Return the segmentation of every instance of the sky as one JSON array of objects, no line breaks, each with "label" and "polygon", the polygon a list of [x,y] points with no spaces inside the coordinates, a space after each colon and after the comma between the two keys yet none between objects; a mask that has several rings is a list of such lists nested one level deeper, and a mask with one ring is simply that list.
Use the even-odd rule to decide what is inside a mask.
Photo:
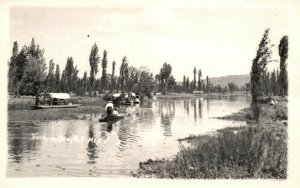
[{"label": "sky", "polygon": [[[103,49],[108,51],[108,73],[111,73],[111,67],[112,61],[116,61],[117,75],[122,58],[126,55],[129,64],[136,67],[147,66],[154,75],[158,73],[164,62],[171,64],[172,68],[172,73],[177,81],[182,81],[184,74],[192,79],[194,67],[202,70],[203,76],[213,77],[231,75],[249,74],[251,68],[252,60],[255,56],[258,45],[266,28],[270,28],[270,39],[274,45],[272,58],[278,61],[278,45],[282,36],[288,35],[287,31],[288,15],[285,9],[257,9],[195,8],[175,8],[154,6],[145,8],[92,8],[14,7],[10,8],[9,26],[10,32],[10,45],[12,50],[13,41],[18,41],[19,48],[25,44],[29,45],[33,37],[39,46],[45,49],[45,56],[47,65],[51,59],[63,69],[68,57],[72,57],[79,70],[79,76],[83,75],[84,71],[90,72],[89,57],[91,48],[94,43],[98,45],[100,58],[103,58]],[[274,62],[269,65],[270,70],[277,67],[279,63]],[[101,67],[97,76],[101,77]]]}]

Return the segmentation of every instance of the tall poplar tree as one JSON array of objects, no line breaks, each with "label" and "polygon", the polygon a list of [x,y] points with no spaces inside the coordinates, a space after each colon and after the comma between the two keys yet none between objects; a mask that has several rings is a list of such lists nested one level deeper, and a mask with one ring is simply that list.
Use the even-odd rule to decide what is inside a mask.
[{"label": "tall poplar tree", "polygon": [[95,80],[97,79],[95,79],[98,72],[98,66],[100,59],[100,58],[98,54],[98,50],[99,52],[98,47],[96,43],[92,46],[89,58],[90,68],[91,66],[90,75],[90,95],[93,93],[91,92],[95,90]]},{"label": "tall poplar tree", "polygon": [[197,71],[196,67],[194,67],[193,74],[194,74],[193,87],[194,91],[196,88],[196,77]]},{"label": "tall poplar tree", "polygon": [[55,89],[55,85],[54,70],[54,65],[55,65],[52,58],[49,63],[49,67],[46,83],[46,87],[49,89],[47,90],[53,92]]},{"label": "tall poplar tree", "polygon": [[114,60],[112,63],[112,68],[111,83],[111,88],[112,90],[115,89],[115,69],[116,63]]},{"label": "tall poplar tree", "polygon": [[199,69],[198,74],[198,88],[201,92],[202,87],[201,89],[201,81],[202,73],[201,69]]},{"label": "tall poplar tree", "polygon": [[287,69],[287,65],[286,61],[288,57],[288,36],[283,36],[280,41],[280,43],[278,47],[279,51],[280,61],[280,67],[279,80],[278,78],[279,84],[279,94],[282,96],[286,96],[288,93],[288,82]]},{"label": "tall poplar tree", "polygon": [[12,55],[9,62],[8,80],[8,92],[12,94],[15,94],[17,80],[16,77],[17,61],[19,51],[18,50],[18,44],[16,40],[13,45]]},{"label": "tall poplar tree", "polygon": [[55,82],[54,80],[55,84],[55,89],[56,87],[55,91],[57,92],[60,92],[61,90],[60,83],[61,85],[60,80],[60,69],[59,64],[56,64],[56,68],[54,78]]},{"label": "tall poplar tree", "polygon": [[271,49],[272,45],[270,44],[269,33],[269,29],[266,29],[264,33],[263,37],[260,42],[259,46],[256,53],[256,57],[254,58],[252,62],[251,75],[251,87],[252,101],[251,106],[253,114],[254,119],[258,122],[260,113],[260,108],[258,104],[258,97],[262,95],[262,76],[266,71],[266,67],[268,62],[271,57]]},{"label": "tall poplar tree", "polygon": [[105,49],[103,52],[103,57],[101,67],[102,65],[102,74],[100,83],[100,87],[101,91],[105,91],[107,88],[107,84],[108,86],[107,81],[107,52]]}]

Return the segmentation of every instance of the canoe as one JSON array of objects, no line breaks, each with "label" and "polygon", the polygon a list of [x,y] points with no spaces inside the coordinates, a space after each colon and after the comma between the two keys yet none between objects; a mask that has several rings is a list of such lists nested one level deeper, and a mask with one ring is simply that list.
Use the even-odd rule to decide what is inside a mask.
[{"label": "canoe", "polygon": [[113,121],[117,121],[124,118],[126,116],[122,115],[118,115],[120,116],[116,116],[110,117],[111,118],[106,117],[99,119],[99,122],[106,122]]},{"label": "canoe", "polygon": [[82,105],[80,104],[74,104],[70,105],[36,105],[31,107],[34,109],[45,109],[60,108],[76,108]]}]

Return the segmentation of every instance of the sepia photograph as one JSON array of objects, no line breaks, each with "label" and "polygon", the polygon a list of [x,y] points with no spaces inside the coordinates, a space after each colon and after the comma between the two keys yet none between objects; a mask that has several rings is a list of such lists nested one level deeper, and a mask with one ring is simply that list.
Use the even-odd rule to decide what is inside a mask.
[{"label": "sepia photograph", "polygon": [[123,178],[133,181],[149,179],[174,181],[179,180],[270,180],[281,183],[289,180],[290,150],[289,130],[290,124],[290,106],[296,104],[293,94],[297,93],[291,83],[297,78],[293,56],[291,23],[293,14],[292,1],[280,4],[274,1],[229,3],[201,3],[196,1],[171,3],[148,2],[148,4],[109,4],[105,6],[98,2],[88,4],[68,5],[31,4],[21,3],[8,6],[8,23],[7,28],[9,35],[5,44],[8,49],[2,66],[7,66],[1,74],[8,79],[0,84],[5,88],[4,96],[6,112],[5,117],[5,178],[86,178],[90,177],[113,180]]}]

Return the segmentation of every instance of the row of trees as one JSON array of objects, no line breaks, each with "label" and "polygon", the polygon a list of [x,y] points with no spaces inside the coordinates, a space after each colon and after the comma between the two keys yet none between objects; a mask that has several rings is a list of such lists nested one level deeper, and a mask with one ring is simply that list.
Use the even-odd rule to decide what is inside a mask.
[{"label": "row of trees", "polygon": [[251,75],[251,87],[252,101],[251,105],[255,121],[258,121],[260,113],[260,108],[258,102],[258,98],[264,95],[268,95],[272,94],[276,95],[287,96],[288,92],[288,86],[287,67],[287,63],[286,61],[288,57],[288,36],[283,36],[280,41],[278,48],[280,59],[280,70],[275,73],[275,69],[271,74],[267,70],[267,64],[271,61],[271,56],[272,52],[271,48],[274,47],[269,38],[269,28],[264,33],[263,37],[260,42],[256,55],[252,62]]},{"label": "row of trees", "polygon": [[208,75],[205,79],[202,79],[202,71],[200,68],[197,72],[196,66],[193,70],[193,80],[190,80],[188,76],[184,75],[183,77],[183,81],[181,85],[176,84],[176,82],[173,83],[175,83],[174,87],[169,87],[170,91],[177,92],[191,93],[194,91],[201,91],[205,93],[210,93],[214,92],[223,93],[238,91],[244,90],[245,92],[247,89],[246,85],[239,88],[239,86],[232,82],[227,84],[229,85],[223,87],[220,85],[213,85],[210,80]]},{"label": "row of trees", "polygon": [[[108,63],[106,50],[103,51],[103,58],[101,59],[99,55],[99,50],[96,43],[92,46],[89,58],[90,68],[90,74],[84,72],[82,79],[78,75],[79,71],[72,57],[68,57],[65,67],[61,73],[59,64],[55,64],[53,60],[50,60],[48,68],[44,56],[44,49],[41,49],[39,45],[36,45],[35,41],[33,38],[29,47],[25,45],[19,50],[17,40],[13,45],[12,55],[9,62],[8,81],[9,79],[8,88],[9,93],[15,95],[36,95],[36,94],[47,90],[49,92],[71,92],[80,95],[88,94],[93,95],[99,92],[103,92],[111,90],[133,91],[145,95],[150,95],[154,88],[154,81],[153,74],[145,67],[137,68],[128,65],[128,61],[126,56],[122,59],[122,63],[120,67],[120,74],[118,78],[116,75],[116,62],[112,61],[112,74],[107,74],[107,65]],[[99,69],[100,60],[101,62],[102,73],[100,78],[97,78],[97,74]]]},{"label": "row of trees", "polygon": [[[182,85],[178,85],[172,73],[172,68],[170,64],[164,63],[159,73],[153,79],[153,74],[145,67],[137,68],[130,66],[126,56],[122,59],[119,76],[116,76],[116,62],[112,60],[112,69],[111,74],[107,74],[107,68],[108,62],[106,49],[101,60],[98,47],[96,43],[92,46],[89,58],[90,68],[90,75],[85,71],[81,79],[78,75],[79,71],[72,57],[68,57],[65,68],[61,72],[58,64],[55,64],[51,58],[47,69],[46,61],[44,57],[44,49],[41,49],[39,45],[36,45],[33,38],[29,47],[24,45],[19,52],[18,42],[14,42],[13,46],[12,55],[9,62],[9,70],[8,75],[9,79],[8,88],[10,94],[21,95],[35,95],[46,90],[49,92],[72,92],[81,95],[87,94],[93,95],[99,92],[103,93],[108,90],[132,91],[138,93],[143,93],[147,95],[154,91],[167,92],[191,92],[197,90],[207,93],[214,92],[222,92],[242,90],[249,90],[249,85],[239,88],[235,83],[230,83],[225,88],[218,85],[214,86],[206,75],[206,79],[202,79],[202,72],[200,68],[197,72],[196,66],[193,70],[193,80],[190,81],[188,77],[184,75]],[[286,35],[281,39],[279,47],[280,63],[280,72],[267,72],[266,66],[270,59],[272,46],[268,37],[269,30],[266,31],[257,51],[257,55],[253,62],[251,74],[251,90],[254,102],[258,96],[265,95],[287,95],[287,78],[286,63],[288,47],[288,39]],[[100,61],[101,63],[102,73],[100,78],[97,78]]]}]

